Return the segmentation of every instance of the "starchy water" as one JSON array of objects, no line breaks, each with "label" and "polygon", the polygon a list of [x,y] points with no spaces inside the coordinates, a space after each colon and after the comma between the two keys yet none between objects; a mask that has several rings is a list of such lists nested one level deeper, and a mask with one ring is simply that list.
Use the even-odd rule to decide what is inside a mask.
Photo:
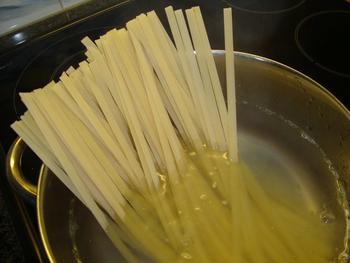
[{"label": "starchy water", "polygon": [[[228,159],[227,153],[206,149],[200,153],[188,150],[185,165],[181,169],[182,179],[177,183],[170,183],[168,174],[158,174],[162,181],[160,190],[148,196],[149,203],[142,202],[131,211],[127,211],[123,224],[135,231],[126,233],[121,229],[120,235],[128,236],[124,240],[144,261],[153,262],[213,262],[254,263],[287,262],[310,263],[347,262],[347,221],[348,205],[336,172],[326,154],[310,135],[296,125],[271,111],[266,112],[260,109],[257,113],[255,108],[256,123],[242,124],[239,131],[239,163],[234,163]],[[139,193],[131,193],[128,199],[136,203],[139,198]],[[143,224],[135,224],[141,216]]]}]

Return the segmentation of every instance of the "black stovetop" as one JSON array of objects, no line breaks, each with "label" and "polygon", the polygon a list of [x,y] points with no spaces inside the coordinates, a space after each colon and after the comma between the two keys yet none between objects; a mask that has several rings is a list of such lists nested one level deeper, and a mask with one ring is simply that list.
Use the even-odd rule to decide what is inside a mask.
[{"label": "black stovetop", "polygon": [[[164,7],[171,5],[175,8],[186,8],[197,5],[201,7],[213,49],[222,49],[224,45],[223,36],[223,27],[222,8],[229,6],[233,8],[234,18],[235,46],[237,50],[267,57],[279,61],[300,71],[317,81],[337,97],[345,106],[350,107],[350,66],[350,3],[345,0],[206,0],[175,0],[171,1],[147,0],[134,0],[73,23],[48,34],[42,35],[34,39],[27,39],[25,29],[13,35],[14,46],[0,54],[0,142],[7,151],[15,136],[9,126],[25,109],[19,98],[18,93],[32,90],[43,86],[52,80],[57,80],[60,74],[70,66],[74,66],[84,58],[84,48],[80,41],[83,37],[87,35],[94,39],[111,28],[123,26],[126,22],[140,13],[155,9],[164,23],[165,21]],[[25,163],[31,173],[36,174],[37,170],[33,168],[39,163],[30,157]]]}]

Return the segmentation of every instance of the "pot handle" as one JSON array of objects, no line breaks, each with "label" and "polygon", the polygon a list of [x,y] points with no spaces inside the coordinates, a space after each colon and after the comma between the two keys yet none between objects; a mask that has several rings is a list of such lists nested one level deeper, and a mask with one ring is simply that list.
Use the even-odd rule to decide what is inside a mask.
[{"label": "pot handle", "polygon": [[37,196],[38,189],[36,185],[34,185],[27,180],[24,175],[21,166],[21,161],[23,153],[28,146],[24,142],[19,136],[13,143],[9,150],[8,155],[7,153],[6,168],[7,176],[8,180],[15,190],[19,194],[27,201],[34,204]]}]

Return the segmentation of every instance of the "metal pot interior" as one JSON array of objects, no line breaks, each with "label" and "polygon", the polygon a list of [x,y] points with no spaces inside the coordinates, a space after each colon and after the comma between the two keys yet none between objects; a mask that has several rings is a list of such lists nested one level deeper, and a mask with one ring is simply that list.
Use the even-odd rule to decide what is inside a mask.
[{"label": "metal pot interior", "polygon": [[[279,180],[283,180],[291,187],[298,186],[295,190],[300,192],[301,199],[309,203],[310,207],[318,212],[327,207],[331,209],[336,221],[343,227],[334,227],[334,234],[340,237],[334,241],[341,248],[345,231],[346,220],[343,211],[338,204],[339,192],[335,191],[340,180],[345,187],[343,194],[349,190],[350,169],[349,165],[350,155],[350,114],[334,97],[318,84],[302,74],[279,63],[253,55],[242,53],[236,53],[236,70],[238,123],[239,131],[239,149],[242,160],[250,163],[273,166],[277,170],[281,171]],[[70,193],[50,171],[44,171],[40,178],[38,204],[38,213],[40,230],[47,251],[52,262],[123,262],[121,257],[88,210]],[[224,56],[222,51],[214,51],[222,82],[225,83],[224,75]]]}]

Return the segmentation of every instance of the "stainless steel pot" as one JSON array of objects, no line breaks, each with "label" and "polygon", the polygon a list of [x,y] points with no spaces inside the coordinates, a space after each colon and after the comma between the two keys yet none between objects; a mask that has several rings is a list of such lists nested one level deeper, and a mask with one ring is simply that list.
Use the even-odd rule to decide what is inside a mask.
[{"label": "stainless steel pot", "polygon": [[[303,194],[315,197],[320,204],[331,204],[337,201],[337,195],[334,190],[339,179],[345,187],[344,192],[349,193],[350,179],[350,113],[336,98],[320,85],[300,72],[272,60],[250,54],[236,52],[236,65],[238,116],[239,133],[243,134],[247,130],[261,138],[276,149],[275,157],[285,156],[300,167],[300,178]],[[21,139],[17,139],[8,155],[8,173],[10,181],[28,197],[36,197],[40,232],[47,254],[52,262],[123,262],[120,256],[90,213],[60,182],[45,166],[41,171],[38,186],[31,186],[25,179],[20,168],[20,160],[24,147]],[[214,51],[220,75],[224,84],[224,51]],[[244,142],[240,141],[240,152],[244,155]],[[347,229],[342,229],[340,234],[344,234]]]}]

